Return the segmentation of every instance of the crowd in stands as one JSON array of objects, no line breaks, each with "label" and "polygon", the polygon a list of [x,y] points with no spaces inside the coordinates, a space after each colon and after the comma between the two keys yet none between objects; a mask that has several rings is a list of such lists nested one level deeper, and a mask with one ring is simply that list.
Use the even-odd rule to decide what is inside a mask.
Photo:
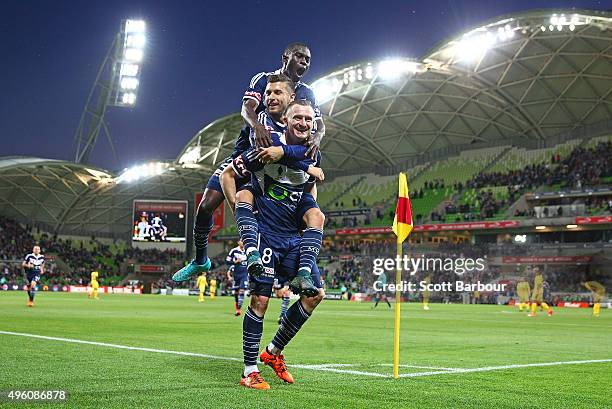
[{"label": "crowd in stands", "polygon": [[612,176],[612,142],[601,142],[596,147],[589,149],[577,147],[563,160],[557,154],[550,163],[542,163],[529,165],[522,169],[503,172],[480,173],[466,183],[467,187],[480,188],[490,186],[515,186],[522,190],[536,188],[543,185],[549,186],[558,185],[562,187],[581,188],[598,185],[603,177]]},{"label": "crowd in stands", "polygon": [[[502,213],[524,193],[545,186],[561,189],[565,188],[578,189],[599,185],[612,176],[612,142],[602,142],[591,148],[576,147],[565,159],[558,153],[551,156],[550,161],[527,165],[523,168],[504,172],[481,172],[464,182],[453,182],[452,187],[453,194],[460,199],[462,193],[470,189],[476,189],[476,198],[469,203],[458,200],[448,201],[443,210],[434,210],[426,215],[414,213],[414,218],[417,223],[455,221],[479,221],[493,218]],[[355,218],[329,219],[327,227],[355,227],[362,225],[379,224],[393,218],[393,207],[380,207],[375,204],[372,208],[372,217],[361,220]],[[411,198],[415,200],[422,199],[427,191],[450,188],[443,179],[437,178],[423,183],[421,187],[411,192]],[[518,217],[536,217],[533,209],[516,209],[511,216]],[[587,211],[610,211],[612,203],[602,207],[599,202],[590,207],[587,203]],[[505,187],[508,191],[496,198],[490,187]],[[367,207],[357,197],[353,202],[353,207]],[[344,201],[338,200],[335,204],[337,208],[344,208]],[[447,215],[454,216],[449,219]]]},{"label": "crowd in stands", "polygon": [[34,245],[39,245],[46,259],[45,266],[45,274],[41,276],[41,283],[49,285],[81,285],[89,283],[91,271],[98,270],[100,279],[105,285],[118,285],[129,271],[125,266],[136,263],[157,264],[166,264],[177,258],[183,258],[182,253],[175,250],[160,251],[153,249],[142,249],[129,247],[113,249],[109,244],[105,244],[92,237],[88,242],[65,239],[42,232],[37,232],[37,238],[32,227],[23,225],[13,220],[0,216],[0,285],[7,284],[23,284],[25,278],[21,264],[26,254],[30,253]]}]

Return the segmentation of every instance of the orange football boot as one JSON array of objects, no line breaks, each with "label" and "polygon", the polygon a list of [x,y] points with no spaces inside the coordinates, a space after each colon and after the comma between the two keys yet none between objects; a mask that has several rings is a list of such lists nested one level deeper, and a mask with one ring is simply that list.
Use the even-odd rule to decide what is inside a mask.
[{"label": "orange football boot", "polygon": [[289,373],[285,364],[284,357],[282,354],[274,355],[268,352],[267,348],[261,353],[260,358],[261,362],[271,367],[279,378],[280,379],[287,383],[291,384],[295,383],[294,382],[293,376]]},{"label": "orange football boot", "polygon": [[257,371],[250,373],[247,377],[243,376],[239,384],[248,388],[252,388],[260,390],[269,390],[270,388],[269,384],[263,380],[263,379]]},{"label": "orange football boot", "polygon": [[33,307],[33,305],[34,305],[32,301],[28,301],[27,306],[29,307]]}]

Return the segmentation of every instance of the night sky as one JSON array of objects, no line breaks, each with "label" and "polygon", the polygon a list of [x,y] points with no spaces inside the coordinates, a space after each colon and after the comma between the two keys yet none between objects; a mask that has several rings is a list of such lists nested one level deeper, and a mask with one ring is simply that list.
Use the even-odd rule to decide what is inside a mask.
[{"label": "night sky", "polygon": [[311,82],[340,65],[367,60],[400,56],[418,58],[437,43],[496,16],[539,8],[582,8],[600,10],[612,9],[612,1],[475,1],[318,1],[293,2],[267,1],[98,1],[4,1],[0,18],[0,82],[2,86],[0,101],[0,156],[21,155],[73,160],[75,131],[88,94],[100,65],[123,18],[141,18],[147,21],[147,42],[138,101],[135,109],[111,108],[107,117],[120,161],[115,161],[106,139],[100,138],[90,162],[105,169],[119,169],[150,159],[173,159],[196,132],[215,119],[240,110],[242,94],[252,75],[260,71],[279,68],[281,52],[289,42],[302,41],[310,45],[313,59],[306,81]]}]

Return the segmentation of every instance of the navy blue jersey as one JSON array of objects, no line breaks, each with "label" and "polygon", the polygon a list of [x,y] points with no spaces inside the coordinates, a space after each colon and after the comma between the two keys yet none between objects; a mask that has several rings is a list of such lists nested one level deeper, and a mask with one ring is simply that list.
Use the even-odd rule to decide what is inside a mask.
[{"label": "navy blue jersey", "polygon": [[[258,215],[258,224],[261,232],[285,237],[298,235],[299,229],[298,214],[304,190],[308,183],[312,183],[310,176],[302,169],[293,169],[285,164],[278,162],[270,164],[263,164],[256,158],[257,150],[249,150],[243,154],[232,163],[233,168],[239,176],[243,176],[247,172],[251,172],[251,182],[249,188],[254,193]],[[273,139],[285,143],[284,135],[272,133]],[[315,166],[320,166],[320,153],[316,160]]]},{"label": "navy blue jersey", "polygon": [[[264,99],[265,91],[268,81],[268,76],[275,74],[280,74],[283,72],[280,69],[272,72],[260,72],[253,77],[247,89],[244,94],[243,99],[253,99],[258,103],[256,111],[258,113],[265,109]],[[311,104],[315,112],[315,119],[320,118],[321,114],[313,89],[306,83],[299,81],[295,87],[295,100],[308,100]]]},{"label": "navy blue jersey", "polygon": [[37,255],[30,253],[25,256],[24,261],[26,263],[31,263],[33,266],[33,268],[27,268],[26,266],[26,272],[40,274],[42,265],[45,263],[44,257],[45,256],[41,254]]},{"label": "navy blue jersey", "polygon": [[[263,125],[271,132],[284,133],[286,129],[286,125],[284,123],[276,122],[268,113],[266,109],[258,114],[258,122]],[[250,134],[249,138],[250,142],[250,147],[255,147],[255,131],[252,129],[250,129]]]},{"label": "navy blue jersey", "polygon": [[[280,74],[281,69],[271,72],[261,72],[252,77],[248,87],[243,96],[243,100],[250,99],[254,100],[257,104],[256,113],[259,114],[265,110],[264,97],[269,75]],[[315,119],[321,118],[321,112],[316,100],[313,89],[306,83],[300,81],[296,84],[295,91],[295,100],[307,100],[311,103],[315,113]],[[231,156],[234,159],[251,146],[250,136],[251,130],[246,124],[242,129],[235,143],[234,149]]]},{"label": "navy blue jersey", "polygon": [[234,266],[233,271],[234,275],[240,276],[247,273],[247,259],[245,251],[240,249],[240,247],[236,247],[231,249],[226,258],[226,263],[229,265]]}]

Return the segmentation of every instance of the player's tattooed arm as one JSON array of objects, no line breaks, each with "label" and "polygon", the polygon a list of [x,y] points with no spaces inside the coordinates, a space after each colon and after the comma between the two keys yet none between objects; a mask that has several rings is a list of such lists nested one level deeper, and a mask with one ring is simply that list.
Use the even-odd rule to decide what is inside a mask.
[{"label": "player's tattooed arm", "polygon": [[257,147],[262,147],[264,148],[272,146],[272,141],[269,130],[263,125],[258,122],[256,110],[258,105],[257,101],[250,99],[245,99],[242,106],[241,115],[244,120],[255,132],[255,142]]},{"label": "player's tattooed arm", "polygon": [[314,160],[317,156],[318,151],[319,153],[320,144],[325,133],[325,126],[322,118],[320,117],[315,119],[316,123],[317,130],[314,134],[310,136],[307,142],[308,148],[307,154]]}]

